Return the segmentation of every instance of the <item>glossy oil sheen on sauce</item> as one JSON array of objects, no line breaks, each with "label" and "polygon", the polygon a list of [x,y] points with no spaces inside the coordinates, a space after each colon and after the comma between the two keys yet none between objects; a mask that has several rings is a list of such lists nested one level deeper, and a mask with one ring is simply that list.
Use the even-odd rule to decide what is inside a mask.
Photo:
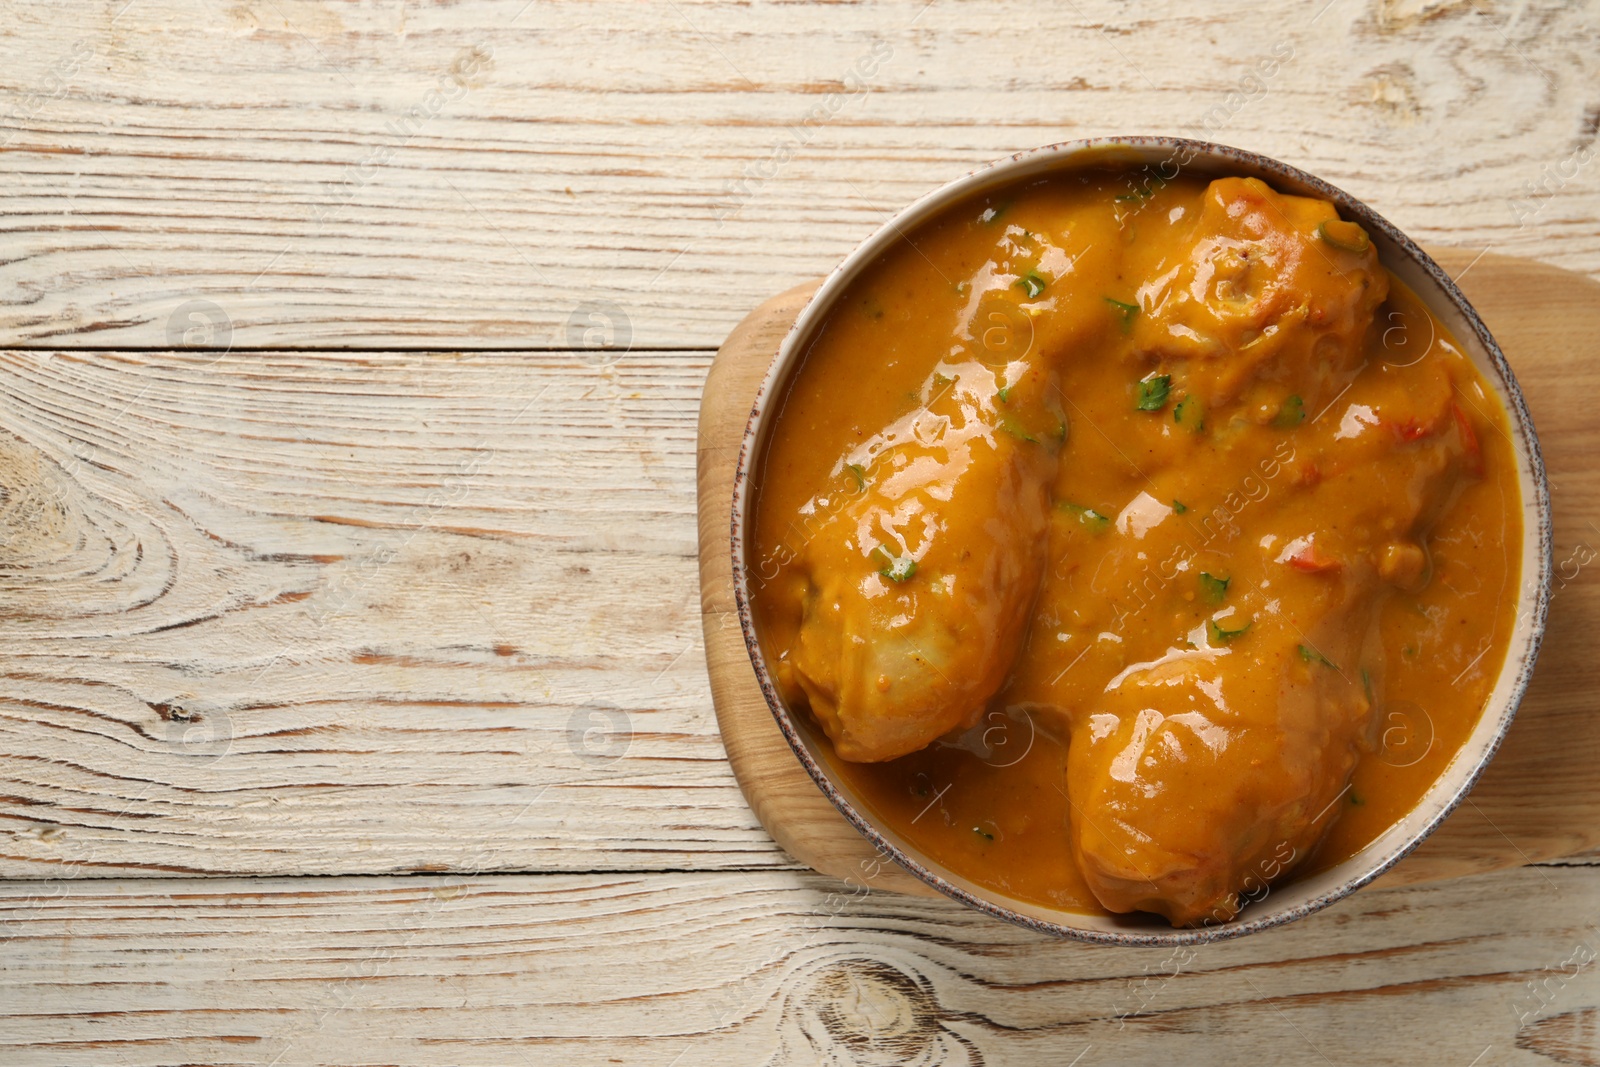
[{"label": "glossy oil sheen on sauce", "polygon": [[[1441,324],[1377,263],[1365,235],[1320,202],[1280,196],[1256,181],[1183,179],[1151,187],[1109,170],[1031,183],[954,208],[912,233],[844,292],[789,386],[758,475],[752,570],[758,631],[785,697],[828,729],[836,768],[880,821],[952,872],[1017,899],[1084,912],[1154,910],[1179,923],[1224,919],[1283,872],[1328,866],[1357,852],[1413,807],[1470,735],[1511,638],[1521,532],[1514,460],[1500,403]],[[929,645],[897,653],[932,671],[911,705],[945,709],[934,723],[897,718],[888,701],[917,679],[870,666],[856,679],[829,674],[862,632]],[[942,462],[961,451],[965,481],[916,480],[932,421]],[[1302,257],[1275,275],[1250,256],[1257,247]],[[1290,234],[1278,246],[1251,244],[1249,226]],[[820,616],[884,610],[893,601],[905,609],[854,622]]]}]

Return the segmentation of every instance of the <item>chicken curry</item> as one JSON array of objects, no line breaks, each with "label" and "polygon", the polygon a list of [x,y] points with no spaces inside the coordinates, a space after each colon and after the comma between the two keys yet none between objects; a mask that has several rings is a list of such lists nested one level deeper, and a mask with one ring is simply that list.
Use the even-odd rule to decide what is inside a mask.
[{"label": "chicken curry", "polygon": [[1324,201],[1282,194],[1250,177],[1137,184],[1111,169],[1042,180],[956,207],[910,233],[840,297],[788,387],[758,474],[751,577],[757,629],[780,690],[827,734],[838,769],[880,821],[955,873],[1015,898],[1080,912],[1156,912],[1178,926],[1227,921],[1275,879],[1352,856],[1413,807],[1473,730],[1507,651],[1519,573],[1520,497],[1505,417],[1494,394],[1447,331],[1380,263],[1370,236]]}]

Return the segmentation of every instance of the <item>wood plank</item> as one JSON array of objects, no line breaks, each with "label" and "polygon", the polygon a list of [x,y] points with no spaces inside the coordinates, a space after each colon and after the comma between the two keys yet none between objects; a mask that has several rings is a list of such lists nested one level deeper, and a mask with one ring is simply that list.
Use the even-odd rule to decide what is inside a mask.
[{"label": "wood plank", "polygon": [[127,873],[357,873],[428,870],[583,870],[790,866],[739,797],[710,708],[696,600],[692,504],[697,397],[709,357],[693,352],[638,353],[607,367],[570,354],[287,356],[0,352],[0,875],[72,877]]},{"label": "wood plank", "polygon": [[1364,892],[1302,922],[1240,940],[1184,950],[1111,950],[1049,940],[942,901],[871,892],[853,896],[832,880],[799,872],[50,883],[0,885],[0,1059],[11,1067],[176,1064],[720,1064],[1315,1063],[1551,1065],[1594,1063],[1600,995],[1599,938],[1600,867],[1533,867],[1415,887]]},{"label": "wood plank", "polygon": [[705,0],[646,6],[625,1],[463,0],[445,5],[335,4],[314,0],[80,2],[65,16],[56,5],[0,1],[0,153],[6,176],[0,187],[0,345],[291,347],[572,347],[606,335],[642,347],[713,347],[760,299],[827,270],[898,206],[979,164],[1035,145],[1085,136],[1154,131],[1206,136],[1286,159],[1353,191],[1420,239],[1483,246],[1600,273],[1600,184],[1594,180],[1597,1],[1510,9],[1462,0],[1252,0],[1211,9],[1168,0],[1140,4],[872,0],[827,8]]},{"label": "wood plank", "polygon": [[[1547,265],[1464,249],[1433,249],[1441,265],[1456,275],[1507,355],[1534,416],[1552,485],[1558,576],[1538,672],[1505,743],[1469,798],[1432,836],[1384,877],[1384,884],[1404,884],[1529,863],[1600,846],[1600,782],[1592,772],[1600,756],[1600,724],[1595,697],[1600,679],[1589,636],[1600,626],[1600,592],[1591,565],[1600,555],[1600,473],[1593,468],[1596,424],[1585,399],[1600,389],[1600,284]],[[778,729],[753,674],[735,609],[728,549],[728,522],[734,473],[754,397],[779,345],[813,289],[813,282],[776,296],[756,310],[729,336],[708,375],[700,422],[699,497],[702,609],[713,696],[730,761],[746,797],[768,831],[792,856],[819,871],[899,892],[931,896],[935,891],[899,868],[876,860],[874,850],[817,790]]]}]

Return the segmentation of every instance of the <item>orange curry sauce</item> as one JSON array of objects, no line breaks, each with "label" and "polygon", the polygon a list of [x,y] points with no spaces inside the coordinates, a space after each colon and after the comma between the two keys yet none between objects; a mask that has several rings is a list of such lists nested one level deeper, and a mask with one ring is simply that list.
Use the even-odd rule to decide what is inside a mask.
[{"label": "orange curry sauce", "polygon": [[1378,264],[1367,235],[1323,202],[1281,195],[1256,180],[1183,178],[1151,188],[1109,169],[1035,182],[950,209],[886,253],[842,296],[789,386],[758,477],[751,569],[758,633],[787,701],[810,712],[833,741],[835,764],[877,819],[956,874],[1017,899],[1080,912],[1155,910],[1179,925],[1226,918],[1283,872],[1324,867],[1355,854],[1413,807],[1471,734],[1510,642],[1519,564],[1520,498],[1505,417],[1493,393],[1440,323]]}]

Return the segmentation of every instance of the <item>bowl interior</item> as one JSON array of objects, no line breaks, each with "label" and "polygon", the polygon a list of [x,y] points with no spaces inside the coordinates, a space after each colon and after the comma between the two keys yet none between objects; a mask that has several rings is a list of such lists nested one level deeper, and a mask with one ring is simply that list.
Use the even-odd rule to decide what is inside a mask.
[{"label": "bowl interior", "polygon": [[[1295,919],[1339,899],[1387,870],[1439,824],[1468,791],[1504,736],[1527,684],[1543,630],[1550,583],[1552,535],[1544,470],[1530,416],[1510,369],[1488,330],[1448,276],[1400,231],[1350,195],[1283,163],[1237,149],[1174,138],[1135,137],[1056,144],[991,164],[920,199],[870,237],[830,275],[796,321],[763,384],[746,435],[735,485],[733,540],[735,590],[747,645],[768,703],[795,752],[824,793],[865,836],[913,874],[955,899],[998,917],[1056,935],[1128,945],[1184,944],[1237,936]],[[1158,917],[1086,915],[1018,900],[973,883],[932,860],[888,828],[877,823],[849,784],[833,772],[830,745],[805,712],[791,713],[772,682],[752,622],[746,564],[754,494],[750,479],[772,433],[782,393],[841,292],[907,233],[953,204],[1018,182],[1103,165],[1119,165],[1169,179],[1179,172],[1206,176],[1257,176],[1281,192],[1321,197],[1336,204],[1342,216],[1360,223],[1376,242],[1383,265],[1410,288],[1454,335],[1499,399],[1507,414],[1522,495],[1523,536],[1517,618],[1506,657],[1484,712],[1470,738],[1416,807],[1359,853],[1332,867],[1273,886],[1227,924],[1175,931]]]}]

